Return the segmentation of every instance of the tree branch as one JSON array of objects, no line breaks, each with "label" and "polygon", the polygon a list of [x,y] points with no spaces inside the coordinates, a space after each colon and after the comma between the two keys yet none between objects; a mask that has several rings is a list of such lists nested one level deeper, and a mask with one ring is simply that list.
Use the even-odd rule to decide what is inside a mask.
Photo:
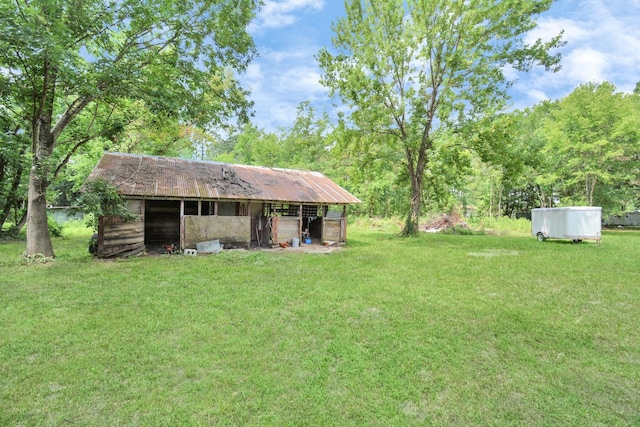
[{"label": "tree branch", "polygon": [[59,137],[62,132],[68,125],[88,104],[94,100],[94,98],[88,95],[84,95],[74,100],[71,104],[65,111],[59,119],[52,131],[54,142]]},{"label": "tree branch", "polygon": [[77,151],[79,148],[91,140],[94,136],[86,136],[80,140],[73,146],[71,150],[68,151],[66,156],[56,168],[53,174],[52,180],[55,180],[64,167],[67,165],[71,158]]}]

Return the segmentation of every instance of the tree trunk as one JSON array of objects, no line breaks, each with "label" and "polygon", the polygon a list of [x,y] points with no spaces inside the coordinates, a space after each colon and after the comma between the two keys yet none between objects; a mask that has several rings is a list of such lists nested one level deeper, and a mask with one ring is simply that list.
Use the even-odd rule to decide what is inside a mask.
[{"label": "tree trunk", "polygon": [[411,178],[411,199],[409,212],[407,216],[404,228],[402,232],[403,237],[417,234],[418,232],[419,221],[421,212],[422,178],[422,173],[418,177],[419,172],[410,172]]},{"label": "tree trunk", "polygon": [[48,226],[46,194],[47,184],[46,174],[43,177],[35,164],[31,170],[29,182],[27,216],[27,243],[25,256],[40,254],[49,257],[54,257],[53,248]]},{"label": "tree trunk", "polygon": [[28,193],[27,220],[27,235],[26,256],[41,254],[47,257],[55,257],[48,226],[46,193],[49,182],[48,181],[49,169],[48,165],[53,151],[54,139],[52,132],[52,119],[51,114],[42,114],[37,125],[38,132],[34,137],[34,154],[30,173]]},{"label": "tree trunk", "polygon": [[597,181],[597,176],[592,174],[587,174],[585,180],[585,189],[587,205],[589,206],[593,206],[593,196],[595,188]]}]

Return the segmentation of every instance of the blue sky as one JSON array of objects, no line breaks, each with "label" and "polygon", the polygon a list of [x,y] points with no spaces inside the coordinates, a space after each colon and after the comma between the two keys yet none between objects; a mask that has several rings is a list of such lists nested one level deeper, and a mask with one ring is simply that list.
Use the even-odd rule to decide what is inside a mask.
[{"label": "blue sky", "polygon": [[[524,108],[546,99],[557,99],[567,95],[580,83],[609,81],[615,84],[619,91],[631,92],[640,78],[640,0],[557,0],[549,11],[539,17],[538,26],[526,38],[532,42],[539,38],[547,40],[564,28],[564,39],[567,43],[561,50],[563,57],[562,70],[552,74],[540,69],[514,76],[517,81],[510,91],[513,108]],[[325,110],[333,116],[334,108],[325,88],[319,82],[321,72],[314,57],[322,47],[331,47],[332,24],[344,15],[343,0],[265,0],[265,5],[249,29],[259,50],[259,56],[241,78],[244,86],[251,90],[255,108],[254,123],[260,128],[270,131],[290,126],[295,118],[297,106],[304,101],[310,101],[319,113]]]}]

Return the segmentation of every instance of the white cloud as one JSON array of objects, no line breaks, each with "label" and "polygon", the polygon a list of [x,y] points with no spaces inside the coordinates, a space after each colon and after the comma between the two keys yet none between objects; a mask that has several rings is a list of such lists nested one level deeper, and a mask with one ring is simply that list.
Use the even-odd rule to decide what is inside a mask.
[{"label": "white cloud", "polygon": [[316,68],[302,66],[287,71],[278,78],[278,90],[287,91],[297,95],[295,97],[306,100],[312,100],[318,97],[319,94],[325,94],[326,90],[319,82],[321,77],[319,70]]},{"label": "white cloud", "polygon": [[248,66],[246,71],[244,74],[244,79],[252,85],[256,85],[257,84],[261,85],[264,80],[264,75],[261,64],[256,62],[253,62]]},{"label": "white cloud", "polygon": [[293,123],[296,113],[296,105],[289,102],[281,101],[283,102],[271,102],[265,110],[261,114],[257,116],[257,120],[253,120],[259,128],[265,129],[269,131],[273,131],[280,127],[284,127],[284,124],[289,124]]},{"label": "white cloud", "polygon": [[510,91],[515,101],[517,107],[528,106],[541,101],[545,94],[551,99],[558,99],[567,95],[580,84],[591,82],[599,83],[606,80],[614,83],[620,91],[631,92],[640,78],[640,28],[637,24],[640,20],[640,0],[564,0],[553,5],[550,11],[538,20],[538,26],[525,37],[526,43],[532,43],[539,39],[547,41],[564,29],[563,39],[567,43],[559,51],[562,55],[562,69],[555,74],[536,69],[529,73],[518,76],[518,81]]},{"label": "white cloud", "polygon": [[562,40],[568,43],[574,43],[589,37],[589,31],[583,27],[580,23],[570,19],[562,18],[555,19],[553,18],[543,18],[538,21],[538,26],[528,33],[527,34],[524,40],[526,44],[533,44],[539,39],[544,42],[549,41],[563,31]]},{"label": "white cloud", "polygon": [[279,28],[291,25],[298,20],[298,15],[301,11],[310,10],[321,10],[324,4],[324,0],[266,0],[257,17],[256,21],[250,25],[250,31],[255,32],[271,28]]},{"label": "white cloud", "polygon": [[534,89],[530,89],[527,93],[527,98],[535,103],[538,103],[545,100],[549,99],[548,95],[543,91],[542,90]]},{"label": "white cloud", "polygon": [[[538,39],[548,41],[564,30],[563,40],[567,42],[559,51],[562,55],[562,69],[554,74],[537,67],[529,73],[519,73],[507,67],[503,70],[510,80],[517,80],[509,92],[513,96],[514,108],[525,108],[546,99],[557,99],[567,95],[582,83],[607,80],[615,84],[618,90],[631,92],[640,78],[640,0],[561,0],[553,3],[549,11],[539,18],[537,27],[525,36],[525,42],[531,44]],[[254,123],[263,129],[270,130],[290,125],[295,118],[297,105],[303,101],[311,101],[317,112],[326,107],[332,115],[344,107],[330,108],[331,102],[326,90],[319,82],[321,73],[314,58],[320,47],[330,45],[331,23],[345,13],[340,0],[267,0],[250,29],[261,54],[241,78],[246,87],[251,89],[256,111]]]},{"label": "white cloud", "polygon": [[616,58],[611,58],[606,54],[596,50],[588,48],[575,49],[568,54],[564,60],[564,69],[562,73],[570,82],[577,84],[587,82],[600,82],[606,80],[607,72],[609,65]]},{"label": "white cloud", "polygon": [[261,60],[273,63],[282,63],[294,61],[306,62],[311,61],[316,62],[313,58],[318,49],[314,46],[296,46],[287,50],[274,50],[266,48],[263,51],[260,56]]},{"label": "white cloud", "polygon": [[294,48],[290,50],[270,51],[262,55],[259,60],[253,63],[242,77],[245,87],[251,90],[251,98],[255,103],[255,116],[253,120],[255,124],[264,129],[273,129],[291,124],[295,118],[297,106],[303,101],[309,101],[323,103],[328,99],[327,91],[320,83],[321,74],[313,58],[313,52],[302,52]]}]

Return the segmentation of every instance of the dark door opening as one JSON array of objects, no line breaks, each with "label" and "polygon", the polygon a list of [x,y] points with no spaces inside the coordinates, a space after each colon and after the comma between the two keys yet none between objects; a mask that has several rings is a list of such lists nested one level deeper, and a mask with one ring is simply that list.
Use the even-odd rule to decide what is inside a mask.
[{"label": "dark door opening", "polygon": [[318,206],[312,205],[302,205],[302,227],[303,237],[309,237],[318,239],[322,238],[323,233],[322,228],[322,220],[321,218],[322,208]]},{"label": "dark door opening", "polygon": [[180,245],[180,201],[168,200],[146,200],[145,205],[145,245],[149,246],[171,244]]}]

